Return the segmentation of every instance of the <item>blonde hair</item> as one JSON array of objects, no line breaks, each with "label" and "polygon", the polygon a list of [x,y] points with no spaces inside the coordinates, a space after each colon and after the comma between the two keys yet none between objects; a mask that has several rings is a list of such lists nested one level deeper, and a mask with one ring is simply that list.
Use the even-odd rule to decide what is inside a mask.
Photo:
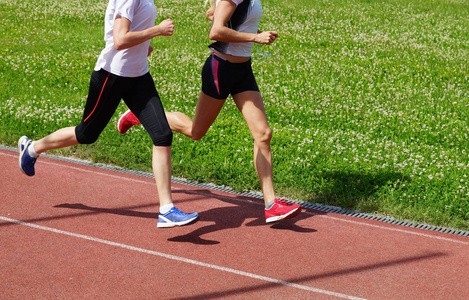
[{"label": "blonde hair", "polygon": [[216,5],[216,0],[206,0],[205,3],[205,5],[210,4],[210,7],[215,7]]}]

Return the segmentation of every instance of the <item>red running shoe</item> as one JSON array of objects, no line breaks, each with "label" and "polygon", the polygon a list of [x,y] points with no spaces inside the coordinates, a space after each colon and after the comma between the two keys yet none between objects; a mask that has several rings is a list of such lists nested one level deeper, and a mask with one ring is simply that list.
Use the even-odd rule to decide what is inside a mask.
[{"label": "red running shoe", "polygon": [[280,220],[292,218],[300,214],[301,210],[301,205],[292,203],[284,200],[278,200],[277,197],[274,201],[274,205],[269,209],[265,209],[265,213],[266,223],[274,222]]},{"label": "red running shoe", "polygon": [[140,123],[140,122],[136,116],[129,110],[127,110],[120,118],[117,125],[119,133],[124,134],[129,130],[132,126],[141,124]]}]

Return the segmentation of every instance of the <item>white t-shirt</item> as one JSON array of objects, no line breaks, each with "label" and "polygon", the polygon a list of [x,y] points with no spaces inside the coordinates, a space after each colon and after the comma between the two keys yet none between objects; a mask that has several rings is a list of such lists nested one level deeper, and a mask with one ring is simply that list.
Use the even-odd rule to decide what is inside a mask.
[{"label": "white t-shirt", "polygon": [[150,44],[150,40],[144,42],[138,45],[125,49],[119,51],[115,49],[113,39],[113,31],[114,21],[117,15],[119,15],[131,21],[130,31],[141,31],[154,26],[157,15],[156,7],[153,0],[110,0],[107,7],[105,18],[105,34],[104,38],[106,45],[102,51],[96,63],[95,70],[99,71],[101,68],[113,74],[124,77],[138,77],[144,75],[149,72],[147,57]]},{"label": "white t-shirt", "polygon": [[[252,33],[257,34],[259,25],[263,12],[260,0],[230,0],[237,6],[235,11],[226,25],[228,27],[239,32]],[[218,42],[218,41],[208,46],[222,53],[243,57],[250,57],[254,43],[253,42],[235,43]],[[217,4],[221,1],[217,0]]]}]

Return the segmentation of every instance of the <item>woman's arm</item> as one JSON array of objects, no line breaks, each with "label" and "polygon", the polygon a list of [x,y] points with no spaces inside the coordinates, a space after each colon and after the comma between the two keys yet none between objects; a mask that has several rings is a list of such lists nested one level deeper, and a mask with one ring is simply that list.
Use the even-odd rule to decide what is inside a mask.
[{"label": "woman's arm", "polygon": [[228,0],[221,0],[218,4],[214,12],[213,19],[212,27],[210,31],[210,39],[223,42],[253,42],[261,44],[271,44],[278,37],[278,33],[274,31],[268,31],[262,32],[255,34],[238,32],[225,26],[225,25],[229,20],[236,9],[236,5],[232,1]]},{"label": "woman's arm", "polygon": [[114,46],[116,50],[121,50],[129,48],[135,46],[144,42],[157,36],[171,36],[174,31],[174,25],[172,20],[168,19],[163,21],[158,25],[154,26],[142,31],[130,31],[131,21],[119,15],[117,15],[114,22],[113,35]]}]

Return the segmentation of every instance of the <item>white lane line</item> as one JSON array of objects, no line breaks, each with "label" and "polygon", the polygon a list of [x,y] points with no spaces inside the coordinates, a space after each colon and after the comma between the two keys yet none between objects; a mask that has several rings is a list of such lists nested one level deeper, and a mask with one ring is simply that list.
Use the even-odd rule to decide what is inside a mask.
[{"label": "white lane line", "polygon": [[70,232],[48,227],[38,225],[0,216],[0,220],[37,229],[60,234],[83,239],[108,245],[118,247],[129,250],[147,254],[190,264],[217,270],[267,282],[312,292],[336,297],[345,299],[362,300],[363,298],[356,297],[344,294],[334,292],[311,287],[290,282],[276,279],[259,275],[238,270],[202,262],[182,257],[141,248],[136,247],[89,236]]},{"label": "white lane line", "polygon": [[[407,234],[443,241],[451,242],[469,246],[469,241],[465,241],[433,235],[427,234],[405,229],[406,227],[402,226],[402,229],[378,225],[362,222],[359,220],[355,221],[329,215],[317,214],[310,212],[303,212],[317,217],[335,220],[368,227]],[[154,185],[156,183],[147,181],[130,178],[120,175],[113,175],[105,173],[67,165],[58,163],[44,161],[40,163],[67,168],[87,173],[95,174],[117,179],[144,184]],[[204,196],[211,197],[221,198],[233,201],[254,204],[263,205],[263,203],[254,201],[250,201],[242,199],[220,195],[215,195],[210,193],[206,193],[198,191],[190,191],[191,193]],[[17,158],[19,156],[0,152],[1,155]],[[184,190],[184,189],[173,187],[176,190]],[[134,175],[139,176],[141,175],[131,174]],[[113,172],[119,172],[118,170]]]}]

